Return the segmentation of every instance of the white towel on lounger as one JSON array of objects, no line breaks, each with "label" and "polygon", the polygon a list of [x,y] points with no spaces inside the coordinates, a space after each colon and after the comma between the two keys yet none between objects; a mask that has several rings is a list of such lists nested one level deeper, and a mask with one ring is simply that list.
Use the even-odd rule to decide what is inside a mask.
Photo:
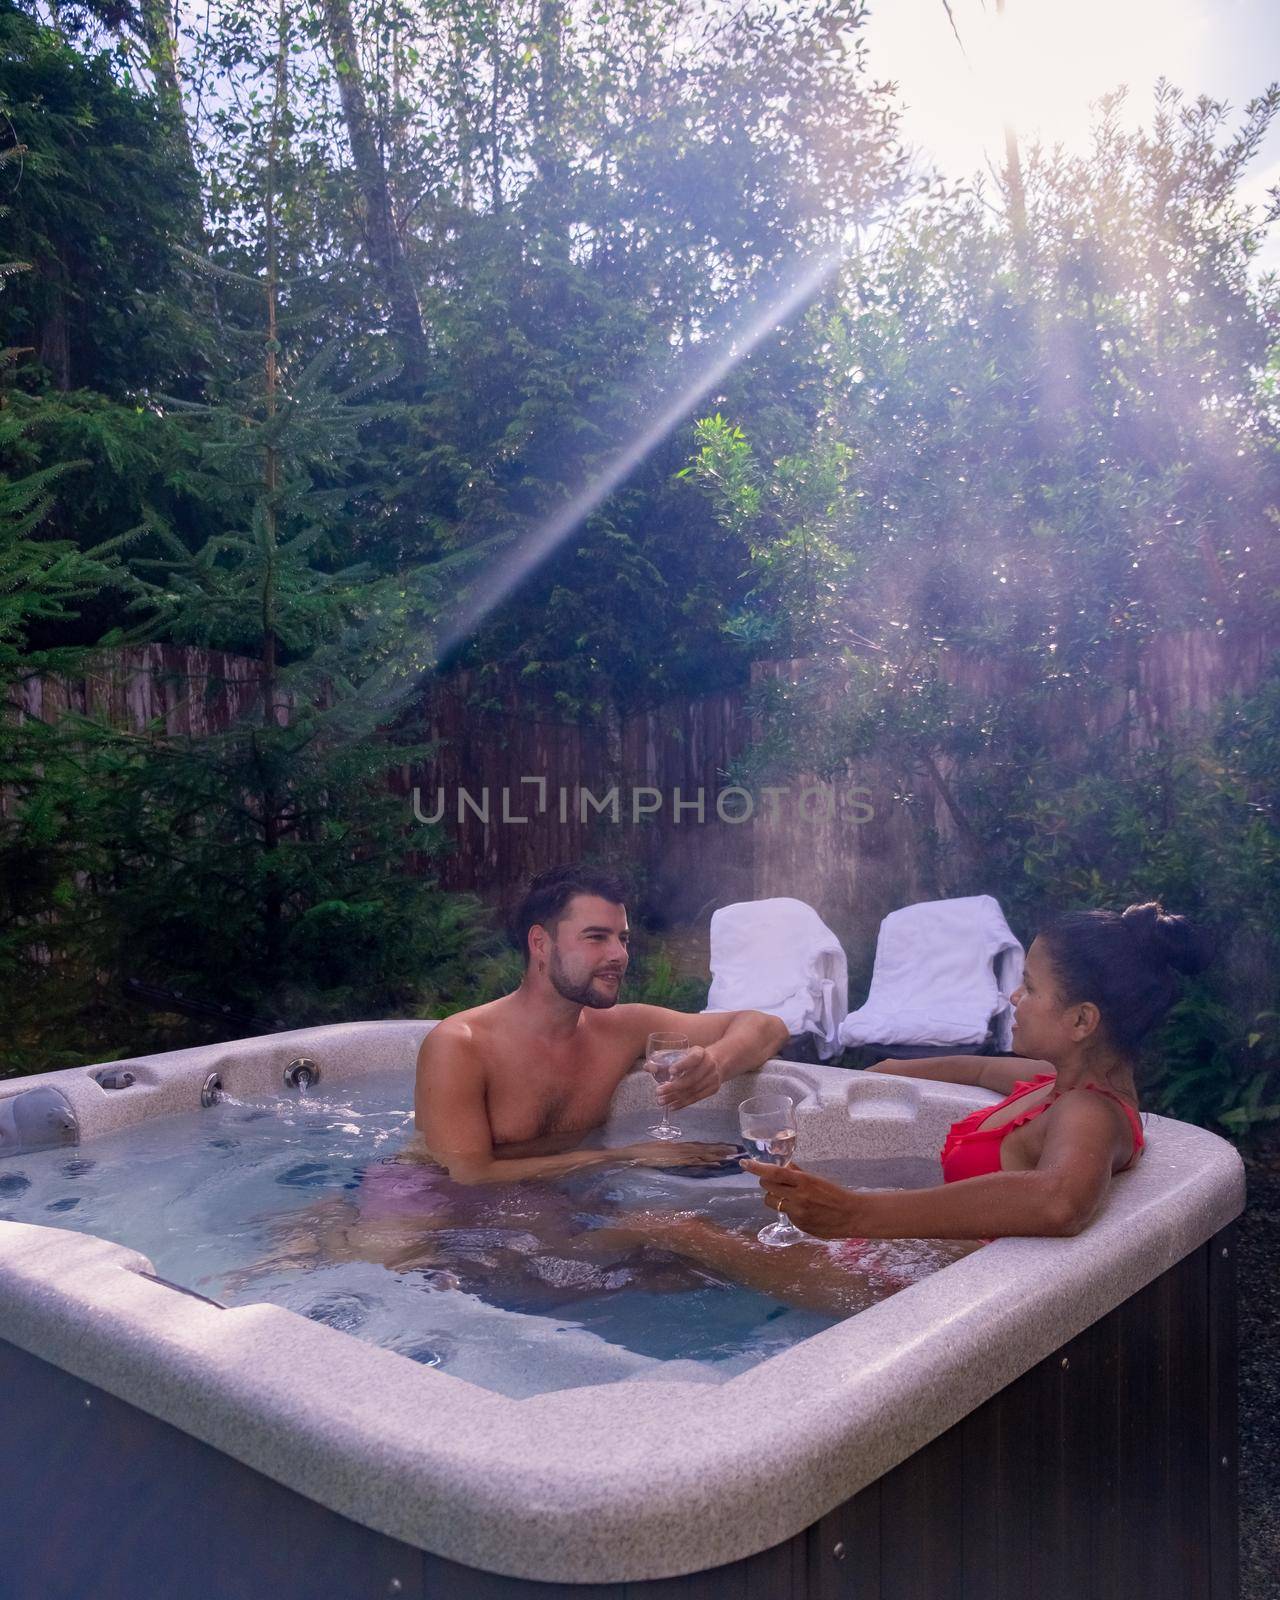
[{"label": "white towel on lounger", "polygon": [[1021,982],[1024,954],[994,897],[982,895],[915,904],[886,915],[880,926],[870,990],[866,1003],[843,1019],[838,1032],[842,1046],[887,1044],[980,1047],[993,1027],[996,1048],[1011,1050],[1012,1008],[1009,998]]},{"label": "white towel on lounger", "polygon": [[812,1034],[819,1058],[826,1061],[838,1050],[837,1029],[847,1007],[848,972],[844,948],[812,907],[796,899],[781,897],[730,905],[714,911],[710,926],[710,960],[712,976],[707,1011],[755,1009],[779,1016],[794,1038]]}]

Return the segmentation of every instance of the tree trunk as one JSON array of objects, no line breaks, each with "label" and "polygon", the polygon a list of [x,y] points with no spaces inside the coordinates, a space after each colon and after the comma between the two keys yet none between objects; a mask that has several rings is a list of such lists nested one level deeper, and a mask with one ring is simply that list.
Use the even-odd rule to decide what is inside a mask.
[{"label": "tree trunk", "polygon": [[137,31],[147,51],[159,98],[170,125],[171,134],[181,156],[190,171],[198,193],[198,173],[182,98],[177,45],[171,8],[166,0],[139,0]]},{"label": "tree trunk", "polygon": [[473,160],[474,133],[472,125],[463,31],[456,27],[451,34],[453,80],[455,85],[460,200],[463,210],[471,213],[474,203]]},{"label": "tree trunk", "polygon": [[[276,224],[280,130],[287,108],[288,33],[285,0],[281,0],[275,74],[275,93],[269,138],[264,213],[266,260],[266,308],[265,413],[269,425],[276,416],[279,390],[278,263]],[[266,548],[261,597],[262,633],[262,717],[268,740],[276,727],[277,663],[276,597],[280,460],[278,447],[268,442],[264,454],[262,488]],[[265,956],[269,974],[273,980],[279,967],[283,938],[283,897],[275,852],[279,849],[281,799],[273,771],[258,755],[264,848],[269,862],[263,890]]]},{"label": "tree trunk", "polygon": [[503,63],[497,21],[495,17],[493,37],[491,43],[491,88],[489,145],[491,196],[491,208],[494,215],[499,215],[503,209],[501,129],[500,121],[501,97],[503,86]]},{"label": "tree trunk", "polygon": [[[1019,268],[1025,272],[1027,265],[1027,245],[1028,241],[1025,191],[1017,132],[1011,121],[1004,123],[1004,136],[1006,157],[1005,184],[1011,232]],[[997,17],[1004,18],[1006,0],[996,0]]]},{"label": "tree trunk", "polygon": [[416,389],[425,381],[430,360],[420,306],[394,219],[388,177],[361,75],[350,0],[324,0],[324,13],[330,49],[335,68],[351,150],[363,204],[362,225],[369,254],[387,297],[392,331],[399,341],[406,385]]},{"label": "tree trunk", "polygon": [[554,233],[562,234],[567,226],[566,167],[564,145],[564,56],[565,0],[539,0],[538,29],[539,73],[530,108],[534,131],[530,153],[540,182],[544,215]]},{"label": "tree trunk", "polygon": [[530,150],[537,178],[536,191],[538,244],[543,285],[544,306],[553,324],[561,324],[567,313],[569,298],[570,239],[564,128],[565,111],[564,60],[565,0],[539,0],[538,27],[539,75],[529,99],[533,133]]},{"label": "tree trunk", "polygon": [[56,388],[65,394],[71,387],[70,341],[67,302],[66,274],[60,263],[41,271],[52,289],[51,306],[41,325],[38,350],[39,359],[52,375]]}]

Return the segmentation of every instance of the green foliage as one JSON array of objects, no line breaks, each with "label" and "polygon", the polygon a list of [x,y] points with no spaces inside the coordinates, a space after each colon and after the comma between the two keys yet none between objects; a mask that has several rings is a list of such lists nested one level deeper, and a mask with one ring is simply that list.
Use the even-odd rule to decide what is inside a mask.
[{"label": "green foliage", "polygon": [[[705,1008],[709,982],[682,974],[660,938],[649,936],[637,942],[633,949],[621,999],[624,1003],[656,1005],[691,1013]],[[524,969],[519,953],[508,948],[478,960],[470,969],[467,982],[424,1014],[442,1018],[464,1007],[484,1003],[512,992],[520,984]]]},{"label": "green foliage", "polygon": [[[125,972],[291,1019],[450,1008],[510,988],[516,969],[480,929],[475,907],[402,870],[403,852],[436,847],[385,789],[385,773],[417,752],[410,719],[396,724],[479,568],[500,565],[616,457],[716,350],[733,309],[810,251],[873,239],[833,284],[718,381],[695,434],[678,424],[459,647],[479,683],[513,668],[566,714],[587,718],[741,682],[758,657],[806,657],[812,670],[762,691],[757,771],[879,763],[904,805],[941,795],[959,843],[930,840],[940,892],[997,892],[1025,933],[1050,909],[1160,895],[1223,930],[1225,958],[1172,1016],[1158,1053],[1162,1104],[1240,1132],[1274,1113],[1278,687],[1225,709],[1217,727],[1149,746],[1133,724],[1085,741],[1116,692],[1138,692],[1140,651],[1181,628],[1245,637],[1274,623],[1277,594],[1277,285],[1249,275],[1261,230],[1235,196],[1279,100],[1265,95],[1230,135],[1222,107],[1160,90],[1149,129],[1125,132],[1116,103],[1104,107],[1091,155],[1027,152],[1025,227],[973,188],[931,185],[890,218],[905,185],[891,92],[864,71],[860,1],[623,0],[593,9],[472,1],[351,7],[356,56],[335,52],[325,8],[258,9],[222,0],[192,18],[181,42],[202,213],[167,92],[144,33],[157,14],[97,3],[40,14],[0,0],[6,306],[7,390],[0,405],[0,681],[77,661],[80,648],[125,638],[233,649],[261,666],[239,723],[215,738],[6,723],[0,828],[0,965],[11,975],[10,1060],[47,1066],[140,1034],[115,993]],[[394,286],[371,244],[369,184],[340,88],[360,87],[431,355],[413,380],[394,379]],[[633,991],[677,1006],[701,1000],[660,950],[633,970]],[[159,1019],[147,1037],[175,1044],[201,1030]]]},{"label": "green foliage", "polygon": [[[0,477],[0,686],[6,686],[44,667],[55,667],[58,659],[45,654],[35,659],[29,652],[30,635],[36,627],[65,617],[73,604],[109,579],[108,568],[101,562],[84,557],[70,542],[30,537],[47,518],[58,483],[85,463],[62,462],[16,478]],[[0,451],[11,421],[0,413]]]},{"label": "green foliage", "polygon": [[482,955],[470,964],[465,980],[446,998],[436,999],[422,1015],[433,1018],[443,1018],[461,1010],[493,1000],[512,992],[520,984],[523,969],[519,954],[508,947],[495,949],[490,953]]},{"label": "green foliage", "polygon": [[[937,893],[995,893],[1025,934],[1055,910],[1159,898],[1222,933],[1219,970],[1176,1010],[1149,1062],[1161,1103],[1239,1133],[1272,1116],[1280,1087],[1273,1014],[1280,1006],[1280,838],[1276,809],[1276,682],[1207,731],[1170,728],[1153,747],[1122,695],[1141,693],[1140,653],[1186,629],[1216,630],[1227,641],[1275,627],[1280,573],[1274,531],[1280,476],[1270,342],[1280,311],[1277,283],[1248,277],[1259,228],[1234,195],[1280,99],[1276,90],[1249,107],[1240,133],[1224,138],[1224,108],[1204,99],[1190,106],[1160,85],[1149,130],[1122,132],[1117,99],[1103,106],[1090,156],[1033,151],[1025,164],[1027,229],[1017,236],[979,191],[936,189],[882,235],[875,254],[850,264],[837,303],[810,316],[824,396],[807,449],[766,455],[737,420],[704,420],[691,473],[750,553],[752,583],[738,633],[810,657],[800,681],[771,683],[757,698],[768,732],[746,764],[752,772],[804,769],[828,776],[873,761],[903,800],[931,792],[955,825],[953,847],[931,838]],[[816,551],[817,582],[797,583],[796,550]]]},{"label": "green foliage", "polygon": [[171,319],[153,303],[157,293],[179,298],[190,293],[172,243],[198,228],[198,200],[190,174],[174,156],[156,103],[117,81],[112,57],[105,52],[83,53],[9,0],[0,0],[0,119],[6,145],[22,146],[21,161],[5,169],[6,251],[31,266],[6,292],[5,344],[29,348],[28,381],[46,380],[61,389],[90,386],[119,396],[126,388],[175,380],[193,355],[185,341],[175,337]]},{"label": "green foliage", "polygon": [[1157,1052],[1158,1074],[1155,1085],[1162,1109],[1172,1116],[1216,1127],[1234,1136],[1248,1136],[1260,1126],[1280,1119],[1280,1033],[1275,1012],[1262,1012],[1242,1025],[1239,1011],[1216,1000],[1209,985],[1198,980],[1173,1008],[1162,1030]]},{"label": "green foliage", "polygon": [[661,1006],[688,1013],[699,1012],[706,1008],[709,981],[682,974],[661,940],[651,939],[644,942],[628,969],[625,999],[629,1002]]},{"label": "green foliage", "polygon": [[841,509],[852,451],[840,440],[821,441],[810,455],[783,455],[774,460],[771,475],[762,470],[743,431],[717,415],[697,424],[698,454],[680,476],[691,476],[715,497],[721,523],[746,546],[754,581],[743,595],[743,609],[726,620],[725,630],[755,650],[782,657],[805,655],[822,640],[830,629],[830,614],[851,574],[852,559],[838,538]]},{"label": "green foliage", "polygon": [[[888,644],[896,656],[923,662],[942,644],[1024,661],[1039,676],[1112,678],[1126,648],[1171,627],[1255,619],[1274,599],[1277,573],[1268,511],[1274,502],[1276,414],[1257,378],[1267,355],[1277,290],[1250,285],[1245,270],[1257,229],[1231,198],[1245,164],[1280,100],[1280,92],[1252,107],[1242,134],[1218,149],[1223,109],[1205,101],[1182,111],[1171,91],[1160,91],[1151,134],[1122,134],[1115,103],[1104,112],[1092,157],[1068,161],[1037,152],[1027,165],[1029,240],[1020,255],[980,194],[940,192],[886,234],[875,256],[851,264],[839,306],[821,328],[826,401],[813,435],[828,455],[833,436],[853,453],[839,516],[841,545],[854,564],[839,613],[828,620],[823,643],[837,652]],[[770,582],[757,595],[762,611],[785,589]]]},{"label": "green foliage", "polygon": [[993,782],[976,762],[958,792],[985,850],[980,863],[960,869],[960,880],[971,887],[998,885],[999,897],[1016,924],[1030,931],[1056,911],[1102,905],[1116,907],[1155,897],[1215,932],[1218,949],[1214,968],[1187,989],[1146,1052],[1149,1081],[1163,1110],[1242,1133],[1274,1115],[1272,1104],[1280,1094],[1280,1031],[1276,1027],[1280,957],[1280,821],[1276,814],[1273,771],[1259,784],[1249,769],[1261,753],[1239,737],[1269,726],[1274,741],[1275,678],[1255,697],[1222,708],[1217,728],[1206,734],[1169,735],[1150,748],[1130,750],[1125,728],[1091,742],[1087,765],[1077,745],[1042,750]]},{"label": "green foliage", "polygon": [[208,739],[114,739],[99,734],[92,762],[98,778],[87,819],[95,845],[90,872],[104,968],[294,1024],[372,1015],[417,1014],[466,985],[472,956],[490,943],[479,906],[464,896],[444,897],[427,880],[403,870],[406,850],[432,851],[429,830],[413,825],[407,802],[387,795],[384,776],[393,750],[326,735],[323,714],[303,710],[273,734],[247,725]]},{"label": "green foliage", "polygon": [[403,666],[398,642],[421,597],[403,583],[372,582],[364,568],[333,565],[331,525],[348,498],[341,481],[360,446],[360,428],[384,413],[359,399],[370,380],[334,390],[327,381],[337,353],[325,350],[302,365],[285,358],[238,407],[187,406],[181,413],[195,436],[191,455],[207,478],[206,501],[222,510],[221,527],[194,552],[152,511],[147,526],[165,554],[130,559],[136,592],[130,607],[145,619],[132,635],[249,652],[262,663],[258,686],[227,733],[175,739],[157,728],[140,740],[85,726],[99,777],[89,835],[101,844],[91,875],[102,918],[108,969],[182,988],[242,1010],[310,1020],[419,1010],[464,983],[472,952],[485,943],[474,902],[443,898],[429,879],[403,870],[407,851],[430,856],[436,841],[386,785],[391,769],[425,753],[411,740],[382,731],[389,679]]},{"label": "green foliage", "polygon": [[0,995],[4,996],[3,1030],[10,1059],[22,1060],[25,1048],[45,1030],[57,1038],[66,1019],[84,1005],[91,979],[83,971],[69,983],[63,982],[77,937],[74,922],[79,874],[85,865],[79,835],[72,827],[70,799],[84,790],[82,772],[67,783],[65,735],[23,702],[27,681],[44,673],[74,670],[84,653],[71,647],[43,648],[39,635],[66,622],[85,601],[104,589],[124,587],[124,576],[111,561],[81,552],[72,541],[49,536],[60,507],[82,485],[87,462],[63,459],[25,471],[21,463],[29,423],[0,397]]},{"label": "green foliage", "polygon": [[[238,718],[226,732],[180,737],[159,724],[134,734],[87,715],[36,729],[38,757],[11,760],[2,850],[8,919],[0,960],[35,980],[14,993],[2,1060],[13,1071],[101,1053],[95,1037],[128,1037],[135,1049],[210,1036],[209,1026],[124,1016],[121,981],[130,976],[242,1012],[300,1022],[421,1010],[466,987],[472,957],[490,943],[475,901],[442,895],[428,877],[404,870],[408,851],[429,858],[437,841],[387,788],[390,769],[424,753],[414,741],[382,729],[406,673],[420,670],[425,657],[403,648],[405,630],[421,626],[431,598],[426,576],[380,579],[341,558],[334,528],[351,495],[346,483],[366,426],[388,416],[387,406],[361,402],[382,380],[367,362],[332,383],[336,350],[294,356],[263,313],[249,359],[224,375],[222,404],[164,400],[165,425],[121,429],[121,413],[76,399],[19,408],[21,417],[0,444],[19,456],[23,429],[94,430],[119,468],[140,466],[148,446],[183,469],[178,491],[202,513],[179,534],[162,508],[145,499],[149,485],[173,495],[174,475],[153,469],[133,474],[143,521],[99,547],[95,564],[65,543],[37,547],[27,537],[61,468],[39,466],[0,497],[10,549],[33,594],[0,637],[20,634],[25,621],[57,622],[91,577],[110,574],[129,594],[103,644],[155,640],[245,651],[261,664]],[[230,275],[250,306],[251,280]]]},{"label": "green foliage", "polygon": [[[716,338],[721,314],[779,269],[873,215],[902,184],[889,92],[861,71],[862,7],[853,0],[808,0],[783,12],[755,0],[726,18],[715,1],[631,0],[599,12],[544,6],[533,28],[524,9],[487,3],[434,9],[353,6],[359,56],[340,70],[360,79],[371,108],[432,343],[433,368],[408,407],[364,430],[362,457],[349,463],[349,498],[327,523],[333,561],[388,576],[469,552],[474,561],[531,531],[625,446]],[[237,401],[266,243],[257,222],[271,165],[282,332],[300,362],[328,347],[363,371],[385,350],[385,286],[366,246],[357,176],[346,162],[347,128],[322,10],[292,12],[288,96],[277,106],[275,14],[220,0],[183,39],[190,81],[219,87],[201,97],[193,144],[206,186],[205,249],[180,217],[185,181],[161,104],[116,81],[87,24],[82,50],[15,10],[12,71],[28,88],[51,77],[48,104],[82,105],[82,137],[67,118],[48,120],[32,155],[42,175],[28,227],[44,226],[42,256],[80,262],[72,221],[93,221],[100,194],[124,217],[108,180],[80,204],[109,115],[146,130],[148,155],[177,165],[131,178],[150,205],[135,243],[132,367],[77,366],[70,375],[115,393],[125,383],[217,405]],[[675,434],[489,617],[460,659],[518,665],[574,716],[737,682],[759,641],[740,623],[747,552],[677,473],[684,445]],[[218,485],[189,461],[171,410],[144,403],[136,426],[73,396],[61,414],[38,418],[32,439],[42,461],[93,458],[93,509],[70,511],[68,533],[86,547],[146,523],[138,557],[164,558],[162,526],[194,552],[216,529]],[[728,382],[770,439],[803,438],[815,407],[806,340],[800,327],[773,338]],[[85,279],[85,305],[114,307],[110,283]],[[140,360],[154,333],[173,362]],[[110,620],[91,611],[81,633],[100,635]],[[441,601],[455,611],[465,564]],[[280,133],[268,155],[267,122]]]},{"label": "green foliage", "polygon": [[[635,439],[713,341],[724,312],[773,273],[884,205],[899,183],[901,159],[885,138],[892,122],[887,93],[857,71],[861,7],[846,0],[810,0],[783,13],[754,0],[727,19],[717,4],[628,3],[599,12],[544,6],[534,26],[518,7],[461,5],[428,14],[355,7],[364,86],[381,110],[391,185],[415,227],[406,238],[436,362],[405,423],[375,435],[386,466],[375,466],[351,523],[351,553],[382,571],[529,534]],[[492,613],[458,659],[476,669],[497,661],[524,671],[567,713],[591,718],[608,702],[629,706],[740,679],[749,653],[721,626],[738,604],[746,553],[687,484],[674,482],[684,442],[672,436]],[[372,268],[352,246],[331,154],[342,133],[332,82],[301,63],[281,245],[286,275],[295,260],[327,288],[320,323],[340,339],[363,337],[370,323],[358,286]],[[225,46],[241,91],[216,159],[214,232],[240,250],[235,227],[254,178],[243,132],[267,51],[244,18]],[[811,418],[802,347],[775,338],[731,384],[798,438]],[[290,292],[300,311],[309,305],[304,289]]]},{"label": "green foliage", "polygon": [[[51,497],[42,525],[42,533],[84,553],[124,543],[138,555],[159,555],[161,546],[145,532],[149,517],[179,530],[188,546],[200,544],[219,526],[216,497],[210,495],[190,431],[150,406],[120,402],[90,390],[31,394],[15,386],[0,399],[0,471],[12,476],[70,472],[63,491]],[[34,650],[68,649],[100,642],[111,627],[122,621],[125,590],[99,583],[79,596],[78,603],[32,621],[27,637]]]}]

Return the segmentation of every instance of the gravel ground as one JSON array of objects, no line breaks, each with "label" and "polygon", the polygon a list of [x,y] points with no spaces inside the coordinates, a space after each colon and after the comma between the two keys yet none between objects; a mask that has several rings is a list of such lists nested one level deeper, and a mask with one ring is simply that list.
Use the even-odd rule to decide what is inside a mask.
[{"label": "gravel ground", "polygon": [[1240,1516],[1241,1600],[1280,1600],[1280,1140],[1246,1160],[1248,1203],[1240,1224],[1239,1258],[1240,1434]]}]

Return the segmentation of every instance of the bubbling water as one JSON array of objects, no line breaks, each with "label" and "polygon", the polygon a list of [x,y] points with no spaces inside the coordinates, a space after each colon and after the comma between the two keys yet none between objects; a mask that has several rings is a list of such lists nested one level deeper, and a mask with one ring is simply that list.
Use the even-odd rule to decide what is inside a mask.
[{"label": "bubbling water", "polygon": [[[266,1301],[511,1397],[626,1378],[721,1382],[968,1252],[936,1241],[864,1241],[865,1252],[827,1251],[846,1273],[849,1294],[832,1314],[795,1308],[683,1253],[661,1219],[693,1216],[746,1239],[759,1227],[759,1187],[741,1172],[695,1181],[652,1168],[593,1169],[560,1182],[462,1187],[423,1163],[393,1159],[412,1141],[411,1082],[395,1071],[256,1102],[226,1095],[210,1109],[158,1119],[95,1140],[74,1155],[62,1148],[13,1159],[0,1167],[0,1218],[88,1232],[144,1253],[160,1276],[231,1306]],[[936,1163],[810,1163],[826,1175],[871,1186],[899,1187],[937,1181]],[[696,1106],[681,1114],[685,1138],[732,1142],[731,1118]],[[589,1143],[637,1143],[651,1112],[621,1118]],[[632,1216],[649,1219],[643,1240],[626,1231]]]}]

